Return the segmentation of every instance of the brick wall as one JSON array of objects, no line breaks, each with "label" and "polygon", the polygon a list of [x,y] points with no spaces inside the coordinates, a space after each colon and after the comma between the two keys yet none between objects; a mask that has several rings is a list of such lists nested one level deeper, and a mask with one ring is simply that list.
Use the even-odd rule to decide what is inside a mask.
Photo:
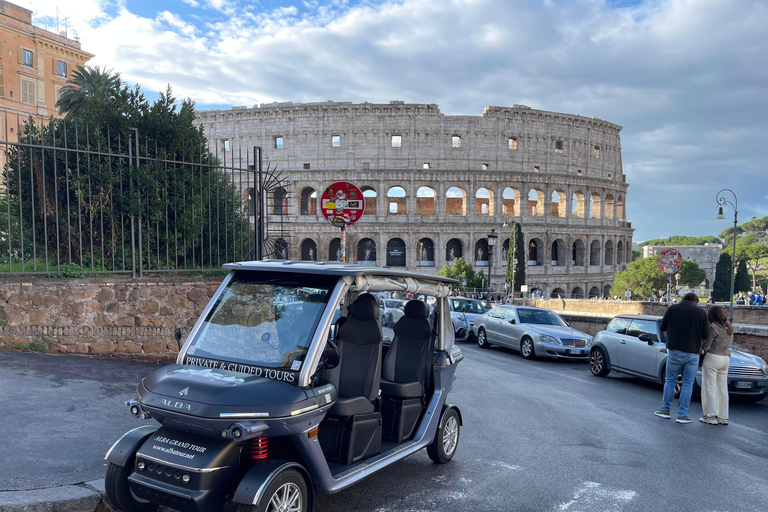
[{"label": "brick wall", "polygon": [[25,280],[5,279],[0,282],[0,348],[42,341],[46,343],[51,353],[66,353],[133,356],[156,358],[174,358],[177,352],[177,345],[173,335],[174,326],[181,325],[183,337],[187,335],[222,280],[221,276],[213,278],[114,279],[45,279]]}]

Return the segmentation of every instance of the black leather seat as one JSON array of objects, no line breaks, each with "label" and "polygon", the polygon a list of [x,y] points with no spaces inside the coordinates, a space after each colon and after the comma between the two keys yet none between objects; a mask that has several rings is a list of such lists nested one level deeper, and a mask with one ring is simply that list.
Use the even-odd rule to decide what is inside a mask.
[{"label": "black leather seat", "polygon": [[429,314],[428,307],[420,300],[410,300],[404,308],[404,315],[394,327],[394,338],[383,365],[383,378],[380,383],[382,395],[401,398],[421,398],[428,384],[432,349],[432,329],[428,318]]},{"label": "black leather seat", "polygon": [[349,315],[339,327],[337,338],[340,355],[340,364],[328,374],[328,379],[336,385],[338,394],[337,402],[329,410],[329,415],[350,416],[375,412],[373,402],[378,396],[379,389],[382,346],[382,334],[381,327],[377,319],[378,309],[377,302],[361,296],[349,306]]}]

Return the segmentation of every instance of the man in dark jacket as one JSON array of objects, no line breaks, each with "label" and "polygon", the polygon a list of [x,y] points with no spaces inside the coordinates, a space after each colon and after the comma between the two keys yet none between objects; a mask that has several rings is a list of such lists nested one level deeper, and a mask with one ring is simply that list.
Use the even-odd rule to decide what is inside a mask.
[{"label": "man in dark jacket", "polygon": [[660,330],[666,333],[666,346],[668,353],[666,365],[666,376],[661,409],[653,414],[663,418],[670,418],[671,402],[674,395],[674,389],[678,374],[683,373],[682,389],[679,397],[676,423],[690,423],[691,421],[687,414],[691,398],[693,386],[697,371],[702,340],[707,339],[709,332],[709,327],[705,310],[698,307],[699,300],[696,294],[689,293],[684,296],[682,301],[668,308],[661,322]]}]

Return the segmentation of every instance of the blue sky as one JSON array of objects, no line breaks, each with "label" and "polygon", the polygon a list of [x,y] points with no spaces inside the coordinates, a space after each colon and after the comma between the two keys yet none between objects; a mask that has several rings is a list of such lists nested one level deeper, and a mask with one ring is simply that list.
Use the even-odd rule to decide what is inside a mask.
[{"label": "blue sky", "polygon": [[192,97],[200,108],[225,108],[278,101],[349,101],[437,103],[445,114],[480,115],[486,105],[526,104],[534,108],[600,117],[622,126],[622,158],[629,185],[627,216],[636,229],[635,241],[680,234],[696,235],[719,234],[728,223],[714,220],[716,191],[727,186],[739,194],[740,220],[768,215],[768,171],[765,139],[768,125],[768,1],[754,0],[453,0],[330,1],[144,0],[15,0],[34,11],[35,24],[54,28],[57,5],[60,18],[67,16],[70,35],[78,34],[84,49],[97,55],[90,63],[118,70],[128,83],[140,83],[144,92],[160,91],[170,82],[177,97]]}]

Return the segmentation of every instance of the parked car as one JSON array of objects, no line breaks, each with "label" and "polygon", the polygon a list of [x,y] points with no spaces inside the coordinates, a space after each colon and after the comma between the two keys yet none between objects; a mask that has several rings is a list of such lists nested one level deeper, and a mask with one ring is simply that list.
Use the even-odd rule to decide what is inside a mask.
[{"label": "parked car", "polygon": [[[667,354],[665,333],[660,331],[661,317],[646,315],[620,315],[613,318],[605,330],[597,333],[590,355],[590,369],[595,376],[605,377],[612,371],[620,372],[663,384],[665,379]],[[728,373],[728,389],[730,395],[744,397],[748,400],[759,401],[768,394],[768,365],[760,357],[732,348]],[[694,393],[699,395],[701,383],[701,370],[699,370],[694,385]],[[682,373],[678,377],[675,389],[675,396],[679,395],[682,385]]]},{"label": "parked car", "polygon": [[593,341],[593,337],[572,327],[555,312],[543,308],[500,305],[475,319],[473,330],[477,337],[478,345],[482,348],[488,348],[492,345],[504,346],[520,351],[522,356],[527,359],[538,357],[577,359],[587,360],[589,356],[589,348]]},{"label": "parked car", "polygon": [[487,311],[481,301],[459,297],[450,297],[449,301],[452,321],[454,326],[455,336],[455,341],[474,341],[474,335],[471,329],[477,317],[483,314]]},{"label": "parked car", "polygon": [[382,326],[387,327],[393,327],[401,319],[404,314],[404,307],[407,301],[396,299],[379,299],[380,319]]}]

